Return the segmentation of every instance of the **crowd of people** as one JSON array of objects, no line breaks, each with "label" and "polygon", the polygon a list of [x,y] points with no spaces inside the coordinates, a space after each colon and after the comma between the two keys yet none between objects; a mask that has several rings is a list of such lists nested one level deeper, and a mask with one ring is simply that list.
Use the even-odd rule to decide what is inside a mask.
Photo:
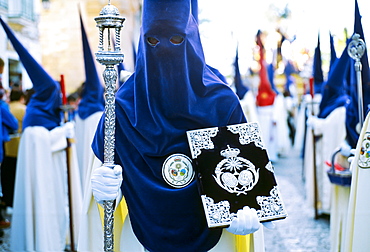
[{"label": "crowd of people", "polygon": [[[1,187],[0,194],[1,195],[0,202],[0,227],[1,229],[10,227],[10,221],[5,218],[6,213],[11,210],[13,206],[14,186],[19,141],[22,130],[22,123],[25,112],[25,109],[27,102],[32,94],[32,90],[23,91],[21,85],[17,83],[12,83],[9,90],[4,89],[2,82],[2,78],[0,77],[0,92],[1,116],[1,149],[0,153],[1,157],[0,168],[0,189]],[[4,66],[4,61],[0,57],[0,75],[2,77]],[[1,235],[3,235],[3,230],[1,230]]]}]

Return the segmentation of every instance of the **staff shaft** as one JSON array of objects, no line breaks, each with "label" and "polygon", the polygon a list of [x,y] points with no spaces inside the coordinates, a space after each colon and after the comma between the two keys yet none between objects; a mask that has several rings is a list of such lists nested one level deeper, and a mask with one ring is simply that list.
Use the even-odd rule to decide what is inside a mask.
[{"label": "staff shaft", "polygon": [[[115,121],[116,117],[115,112],[115,86],[117,79],[117,73],[113,65],[107,65],[103,73],[103,77],[106,85],[105,98],[105,110],[104,133],[104,165],[113,168],[114,164],[115,142]],[[104,205],[104,251],[113,251],[114,241],[113,232],[114,214],[114,201],[113,200],[109,201],[105,201],[103,205]]]}]

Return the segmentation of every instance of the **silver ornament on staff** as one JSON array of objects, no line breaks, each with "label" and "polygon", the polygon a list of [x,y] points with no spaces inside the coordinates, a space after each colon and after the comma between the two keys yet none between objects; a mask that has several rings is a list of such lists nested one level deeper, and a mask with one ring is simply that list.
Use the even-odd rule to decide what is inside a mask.
[{"label": "silver ornament on staff", "polygon": [[[115,93],[117,78],[118,75],[114,66],[124,61],[123,60],[124,56],[121,52],[120,41],[120,34],[125,18],[121,17],[118,10],[115,6],[111,5],[109,0],[107,5],[102,9],[98,17],[94,17],[99,29],[99,43],[98,50],[95,54],[98,62],[106,67],[103,73],[103,76],[105,84],[105,110],[104,133],[104,166],[114,167],[115,139],[115,121],[116,117],[115,112]],[[114,209],[114,200],[103,202],[104,208],[104,251],[113,251],[114,243],[113,237]],[[111,30],[114,30],[114,35],[116,43],[113,49],[111,42]],[[106,48],[103,46],[105,41],[107,44]],[[104,38],[104,32],[107,31],[106,35]]]},{"label": "silver ornament on staff", "polygon": [[358,104],[359,122],[359,126],[362,127],[364,121],[363,102],[362,80],[361,74],[362,66],[361,62],[361,58],[365,52],[366,48],[366,46],[364,42],[360,37],[360,35],[355,33],[352,37],[352,41],[350,42],[348,46],[347,51],[350,57],[355,60],[355,67],[357,83]]}]

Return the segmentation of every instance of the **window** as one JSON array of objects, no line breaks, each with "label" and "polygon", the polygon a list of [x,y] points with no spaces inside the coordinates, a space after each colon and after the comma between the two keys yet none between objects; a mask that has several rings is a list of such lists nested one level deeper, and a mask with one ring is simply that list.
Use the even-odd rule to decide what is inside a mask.
[{"label": "window", "polygon": [[[23,18],[34,21],[35,17],[34,9],[34,5],[33,1],[35,0],[12,0],[10,1],[9,2],[9,17],[19,18]],[[4,1],[2,0],[0,0],[0,1]]]},{"label": "window", "polygon": [[0,8],[4,8],[7,9],[8,7],[8,0],[0,0]]}]

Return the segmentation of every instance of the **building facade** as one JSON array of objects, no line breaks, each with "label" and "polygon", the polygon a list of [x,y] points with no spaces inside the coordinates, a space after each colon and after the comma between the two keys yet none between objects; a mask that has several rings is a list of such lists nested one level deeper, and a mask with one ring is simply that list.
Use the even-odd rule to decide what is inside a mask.
[{"label": "building facade", "polygon": [[[108,4],[108,0],[0,0],[0,16],[12,29],[19,40],[31,54],[55,80],[59,81],[62,74],[64,75],[67,93],[72,93],[84,82],[85,77],[79,12],[81,14],[88,37],[91,49],[93,53],[97,51],[99,39],[98,38],[99,32],[94,19],[103,7]],[[125,56],[124,65],[127,71],[134,71],[134,53],[139,35],[140,21],[141,0],[110,0],[111,4],[118,8],[121,16],[126,18],[121,34],[121,47]],[[21,84],[24,90],[31,88],[32,84],[17,54],[12,47],[3,29],[0,29],[0,56],[4,62],[4,70],[2,76],[2,81],[4,88],[8,88],[14,83]],[[98,62],[96,65],[99,72],[104,71],[103,67]]]},{"label": "building facade", "polygon": [[[94,53],[98,50],[99,36],[99,31],[97,27],[94,18],[98,16],[103,7],[108,4],[108,0],[50,0],[50,8],[41,10],[39,27],[40,31],[40,42],[42,49],[42,61],[44,66],[53,77],[58,78],[62,73],[64,76],[67,93],[70,93],[77,89],[85,79],[82,44],[79,15],[80,11],[91,49]],[[125,56],[123,63],[127,71],[134,72],[134,55],[133,48],[136,48],[137,40],[139,36],[140,20],[141,0],[110,0],[111,4],[118,8],[120,15],[125,18],[121,32],[121,49]],[[96,66],[99,72],[103,73],[104,67],[97,62]]]},{"label": "building facade", "polygon": [[[36,60],[41,60],[41,50],[38,38],[39,38],[39,32],[37,26],[39,17],[38,12],[38,8],[41,4],[39,6],[35,5],[35,0],[0,0],[0,14],[2,19],[10,26],[21,43],[26,47]],[[17,83],[23,86],[24,89],[27,86],[32,86],[32,85],[25,70],[20,62],[17,54],[14,50],[3,29],[0,29],[0,56],[4,63],[4,69],[2,75],[2,83],[4,88],[9,88],[13,83]]]}]

